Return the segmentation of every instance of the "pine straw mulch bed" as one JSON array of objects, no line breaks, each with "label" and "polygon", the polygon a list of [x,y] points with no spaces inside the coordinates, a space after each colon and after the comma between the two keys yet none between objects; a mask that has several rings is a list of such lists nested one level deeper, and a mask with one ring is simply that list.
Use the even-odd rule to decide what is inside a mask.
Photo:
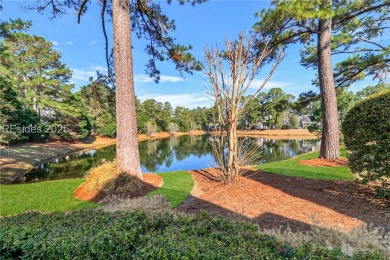
[{"label": "pine straw mulch bed", "polygon": [[348,166],[348,159],[346,158],[332,159],[328,159],[317,158],[313,159],[305,160],[301,160],[300,159],[299,164],[310,166],[314,166],[333,167],[344,167]]},{"label": "pine straw mulch bed", "polygon": [[300,178],[268,173],[260,171],[249,171],[239,179],[239,183],[234,186],[221,184],[210,179],[207,174],[215,174],[216,169],[204,169],[190,172],[195,181],[195,185],[189,197],[178,207],[179,211],[194,213],[204,210],[232,218],[249,220],[260,225],[260,228],[274,228],[290,226],[291,230],[308,230],[314,224],[324,227],[337,229],[341,231],[348,231],[365,223],[383,227],[390,232],[390,201],[376,199],[372,188],[359,185],[352,181],[326,181]]}]

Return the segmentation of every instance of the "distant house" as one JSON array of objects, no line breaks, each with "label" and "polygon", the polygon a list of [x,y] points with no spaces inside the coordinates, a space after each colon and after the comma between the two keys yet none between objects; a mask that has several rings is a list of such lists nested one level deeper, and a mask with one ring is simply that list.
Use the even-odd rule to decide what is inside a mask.
[{"label": "distant house", "polygon": [[251,130],[264,130],[268,129],[268,126],[267,125],[262,123],[257,123],[259,124],[253,125]]},{"label": "distant house", "polygon": [[306,128],[314,123],[311,119],[309,115],[302,115],[300,116],[299,117],[299,128]]},{"label": "distant house", "polygon": [[214,123],[216,124],[210,123],[206,126],[206,130],[209,131],[215,131],[219,130],[219,123]]}]

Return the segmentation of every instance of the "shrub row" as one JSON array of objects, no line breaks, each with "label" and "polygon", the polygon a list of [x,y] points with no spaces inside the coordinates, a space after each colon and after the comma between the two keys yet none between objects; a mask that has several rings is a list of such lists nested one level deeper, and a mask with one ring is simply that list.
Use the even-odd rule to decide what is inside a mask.
[{"label": "shrub row", "polygon": [[344,142],[348,151],[349,166],[353,173],[361,176],[365,182],[379,180],[384,180],[390,177],[390,89],[370,96],[357,104],[348,112],[342,125],[342,130],[344,137]]},{"label": "shrub row", "polygon": [[[148,216],[142,211],[109,213],[98,210],[83,210],[70,213],[59,213],[43,214],[36,212],[31,212],[0,219],[0,259],[16,258],[21,259],[163,259],[285,259],[293,258],[298,259],[349,259],[339,250],[335,249],[331,250],[307,244],[297,249],[292,248],[278,241],[274,238],[260,233],[255,225],[245,222],[238,222],[216,217],[201,213],[194,217],[163,212],[158,213]],[[356,254],[355,259],[385,259],[376,252]]]}]

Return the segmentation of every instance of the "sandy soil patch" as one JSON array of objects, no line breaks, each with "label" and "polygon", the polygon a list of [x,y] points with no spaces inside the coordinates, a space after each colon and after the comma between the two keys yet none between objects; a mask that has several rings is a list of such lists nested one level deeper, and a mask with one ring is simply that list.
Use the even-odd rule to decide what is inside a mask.
[{"label": "sandy soil patch", "polygon": [[319,137],[313,133],[310,132],[306,129],[288,129],[286,130],[264,130],[242,131],[238,131],[238,136],[262,137],[266,138],[283,140],[308,139],[316,139]]},{"label": "sandy soil patch", "polygon": [[150,137],[145,134],[142,134],[138,135],[138,139],[139,141],[148,140],[153,140],[157,139],[168,138],[171,136],[175,136],[194,135],[205,135],[206,133],[205,131],[201,130],[194,130],[196,131],[188,132],[175,132],[171,134],[167,132],[160,132],[152,134],[152,136]]},{"label": "sandy soil patch", "polygon": [[[260,130],[244,131],[238,130],[238,136],[242,136],[259,137],[274,139],[316,139],[318,138],[315,134],[311,133],[306,129],[290,129],[286,130]],[[139,140],[156,139],[163,138],[167,138],[171,136],[168,132],[160,132],[158,133],[154,133],[151,138],[144,134],[139,135]],[[201,130],[196,130],[191,132],[176,132],[172,134],[173,136],[194,135],[203,135],[208,132]],[[218,135],[221,133],[218,131],[213,131],[209,133],[214,135]]]},{"label": "sandy soil patch", "polygon": [[325,181],[297,178],[257,171],[248,172],[245,177],[241,177],[237,186],[225,185],[211,180],[205,175],[213,173],[213,169],[190,171],[196,183],[190,196],[179,206],[179,210],[194,213],[204,210],[232,218],[249,220],[258,224],[263,228],[272,228],[289,225],[294,230],[308,230],[313,223],[326,227],[331,227],[346,231],[366,223],[383,226],[390,232],[390,202],[374,199],[373,190],[360,186],[352,181]]}]

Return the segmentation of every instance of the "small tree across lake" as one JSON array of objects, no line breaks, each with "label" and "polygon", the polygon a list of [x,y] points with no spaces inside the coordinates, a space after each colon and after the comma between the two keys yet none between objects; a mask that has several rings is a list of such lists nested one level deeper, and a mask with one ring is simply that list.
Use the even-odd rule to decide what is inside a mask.
[{"label": "small tree across lake", "polygon": [[[245,147],[237,140],[237,126],[241,115],[245,108],[251,100],[257,96],[270,79],[283,57],[282,53],[278,53],[276,61],[264,79],[259,85],[255,87],[255,92],[242,102],[245,95],[249,88],[253,89],[254,79],[263,67],[265,61],[273,51],[269,46],[267,40],[262,44],[262,48],[253,52],[254,43],[253,38],[246,36],[241,31],[237,41],[225,41],[225,50],[221,51],[216,48],[206,48],[205,52],[206,62],[204,73],[209,77],[209,84],[207,88],[207,94],[211,96],[215,101],[218,115],[218,121],[221,130],[220,141],[212,141],[212,148],[217,165],[220,170],[215,178],[227,184],[235,184],[237,181],[237,177],[243,173],[243,166],[251,163],[256,156],[257,151],[252,147]],[[227,137],[226,144],[223,136],[226,132]]]}]

